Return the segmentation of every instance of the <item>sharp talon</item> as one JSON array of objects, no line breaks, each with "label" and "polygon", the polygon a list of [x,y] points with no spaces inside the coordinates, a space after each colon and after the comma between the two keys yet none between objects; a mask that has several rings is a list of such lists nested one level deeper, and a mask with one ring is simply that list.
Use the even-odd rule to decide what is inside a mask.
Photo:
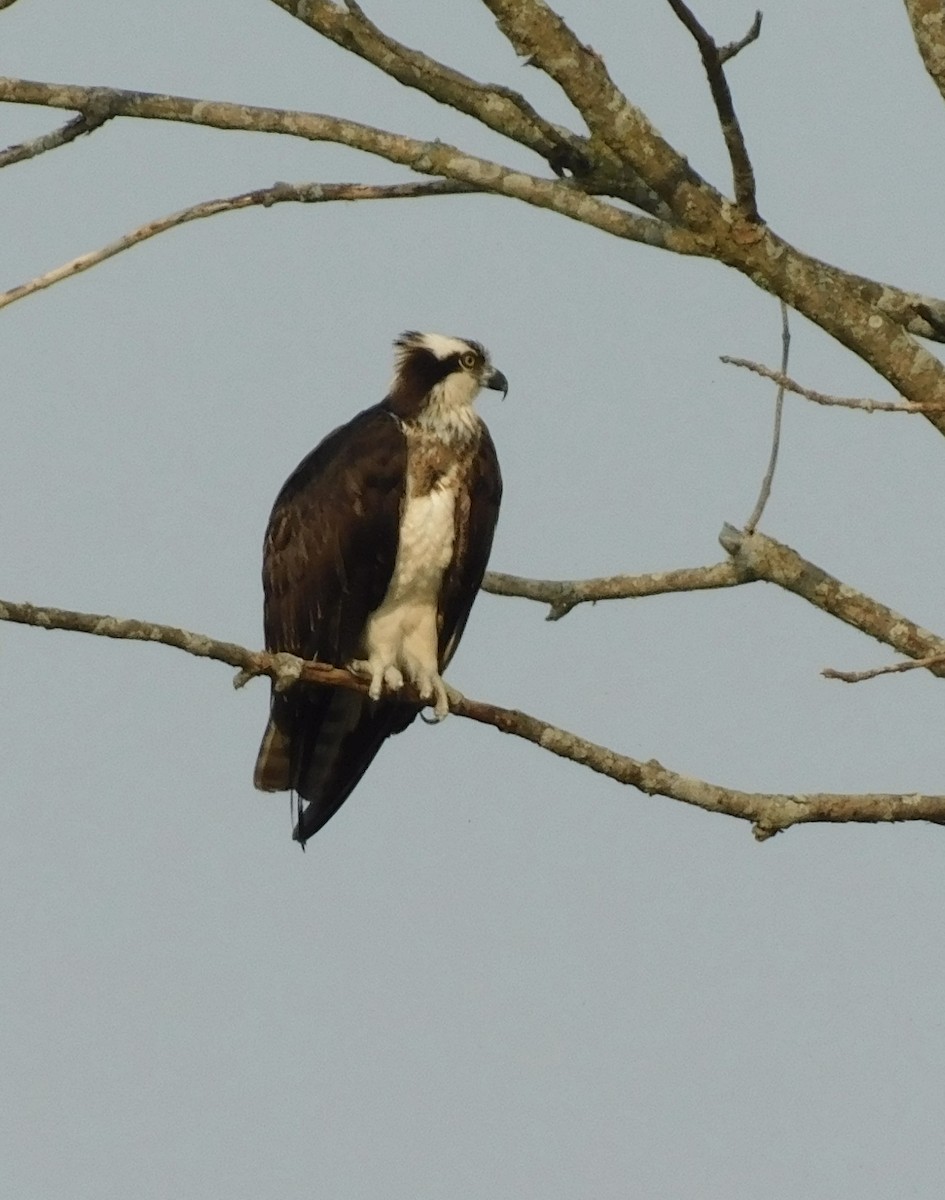
[{"label": "sharp talon", "polygon": [[434,712],[437,722],[442,720],[449,714],[449,703],[446,688],[441,678],[437,677],[434,687],[435,698]]}]

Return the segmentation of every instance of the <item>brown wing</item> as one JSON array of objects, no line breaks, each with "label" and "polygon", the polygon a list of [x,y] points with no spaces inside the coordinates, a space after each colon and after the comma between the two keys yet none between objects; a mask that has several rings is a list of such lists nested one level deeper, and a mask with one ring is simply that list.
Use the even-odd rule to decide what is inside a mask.
[{"label": "brown wing", "polygon": [[452,561],[444,576],[439,607],[439,659],[441,672],[445,669],[456,650],[484,575],[491,550],[502,494],[502,480],[494,444],[488,431],[484,426],[477,453],[471,464],[465,491],[458,499],[456,510],[456,540]]},{"label": "brown wing", "polygon": [[[266,649],[286,652],[342,666],[358,655],[366,617],[381,603],[391,578],[397,550],[406,472],[406,442],[398,420],[378,405],[331,433],[295,470],[277,496],[265,538],[263,574]],[[392,701],[371,702],[359,694],[340,689],[308,687],[273,694],[271,714],[256,766],[255,786],[268,791],[292,790],[309,805],[300,811],[295,837],[303,843],[337,811],[364,773],[386,737],[409,726],[417,707]]]}]

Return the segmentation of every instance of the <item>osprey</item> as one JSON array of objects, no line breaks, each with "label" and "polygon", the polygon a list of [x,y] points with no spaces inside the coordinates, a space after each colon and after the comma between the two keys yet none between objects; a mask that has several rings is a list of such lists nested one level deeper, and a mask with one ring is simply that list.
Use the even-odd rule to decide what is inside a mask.
[{"label": "osprey", "polygon": [[340,688],[303,685],[272,693],[270,716],[255,768],[254,785],[262,791],[293,791],[298,799],[298,821],[293,837],[303,844],[330,819],[353,790],[387,737],[410,726],[421,707],[397,696],[408,682],[442,719],[449,709],[442,674],[457,648],[488,561],[501,498],[501,476],[493,442],[473,403],[483,387],[507,393],[507,381],[478,342],[411,330],[395,341],[395,375],[386,398],[329,434],[296,468],[277,496],[265,535],[263,572],[265,647],[347,668],[369,679],[368,695]]}]

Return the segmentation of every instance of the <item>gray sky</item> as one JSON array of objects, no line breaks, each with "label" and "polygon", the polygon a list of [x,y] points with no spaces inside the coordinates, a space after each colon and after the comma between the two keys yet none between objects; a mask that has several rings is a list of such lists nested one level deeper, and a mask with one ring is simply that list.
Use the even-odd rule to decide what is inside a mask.
[{"label": "gray sky", "polygon": [[[227,668],[159,648],[3,625],[0,629],[1,1152],[9,1195],[57,1200],[105,1197],[602,1198],[938,1198],[945,1187],[942,832],[934,828],[807,827],[756,846],[744,824],[641,795],[458,717],[389,742],[349,802],[302,855],[290,841],[289,799],[254,793],[250,775],[268,703],[263,681],[234,694]],[[272,499],[287,473],[324,433],[384,393],[395,335],[411,327],[478,337],[512,382],[508,402],[482,398],[507,479],[493,568],[555,578],[716,562],[720,525],[748,517],[769,447],[770,387],[718,363],[724,353],[778,361],[777,304],[716,265],[675,259],[503,200],[462,197],[413,203],[256,209],[179,229],[3,312],[0,552],[4,598],[166,621],[251,645],[261,644],[260,542]],[[586,607],[551,625],[538,605],[482,596],[449,677],[465,693],[531,712],[641,758],[743,789],[942,791],[945,721],[940,686],[916,673],[852,688],[820,679],[820,668],[878,665],[892,655],[787,594],[763,586]],[[919,63],[901,5],[870,0],[796,0],[767,7],[763,37],[729,71],[769,222],[803,249],[884,280],[942,294],[945,111]],[[4,73],[333,112],[537,168],[533,159],[328,46],[265,0],[21,2],[1,14]],[[182,205],[284,180],[396,180],[402,172],[337,147],[127,120],[3,174],[1,288],[14,285]],[[942,440],[922,419],[826,411],[789,399],[781,470],[763,528],[846,581],[943,633]],[[559,6],[655,122],[715,183],[727,188],[726,160],[697,55],[665,4]],[[379,0],[366,7],[385,29],[477,76],[521,88],[555,121],[573,118],[550,84],[521,67],[480,4]],[[792,374],[822,390],[889,396],[865,367],[795,316]],[[0,112],[0,144],[53,128],[60,115],[10,106]],[[722,40],[745,32],[753,7],[705,0],[697,10]]]}]

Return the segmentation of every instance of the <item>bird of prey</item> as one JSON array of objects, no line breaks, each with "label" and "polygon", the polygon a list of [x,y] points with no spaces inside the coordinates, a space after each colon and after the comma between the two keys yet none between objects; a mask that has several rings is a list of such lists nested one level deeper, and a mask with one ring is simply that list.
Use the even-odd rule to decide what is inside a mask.
[{"label": "bird of prey", "polygon": [[306,684],[272,692],[270,716],[256,763],[254,783],[260,791],[292,791],[298,799],[295,838],[303,845],[339,810],[387,738],[411,725],[421,707],[399,696],[405,682],[413,687],[441,719],[449,710],[442,674],[457,648],[486,568],[500,505],[502,482],[493,440],[473,404],[482,387],[507,393],[508,383],[479,342],[410,330],[395,341],[395,375],[386,397],[328,435],[296,468],[277,495],[265,535],[263,572],[265,641],[267,649],[348,668],[369,680],[368,695],[347,689]]}]

